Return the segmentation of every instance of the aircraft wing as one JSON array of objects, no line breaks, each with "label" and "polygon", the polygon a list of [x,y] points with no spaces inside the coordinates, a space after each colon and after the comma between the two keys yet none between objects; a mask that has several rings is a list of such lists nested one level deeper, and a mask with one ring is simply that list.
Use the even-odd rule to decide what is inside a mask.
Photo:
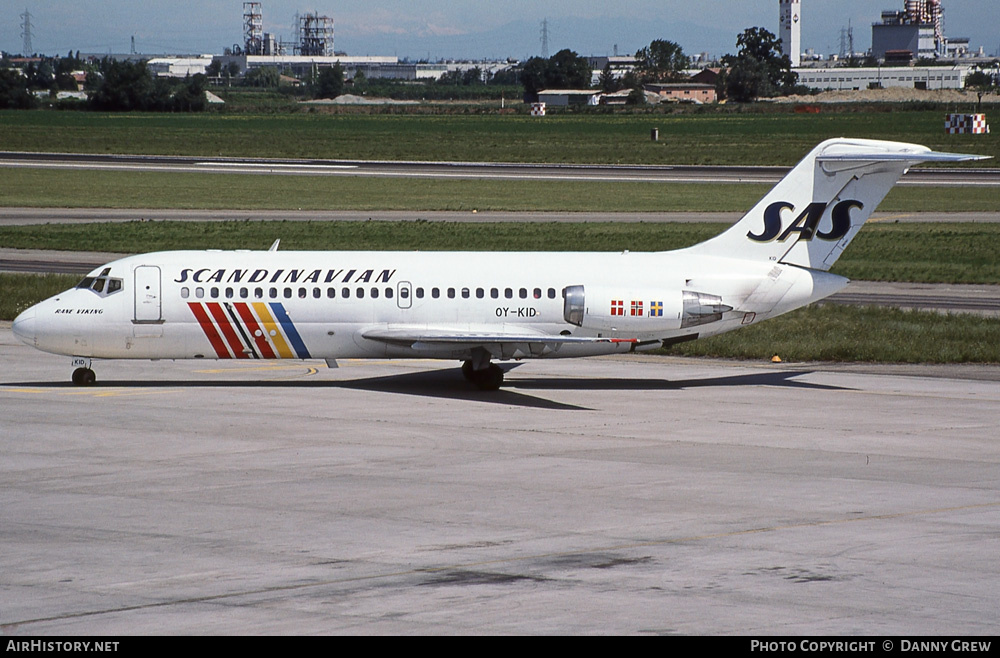
[{"label": "aircraft wing", "polygon": [[556,350],[566,344],[623,343],[639,343],[636,338],[578,337],[527,332],[459,331],[449,328],[413,327],[394,328],[390,326],[363,331],[361,335],[367,339],[418,350],[435,351],[447,350],[462,351],[480,347],[495,355],[520,353],[524,355],[539,356]]}]

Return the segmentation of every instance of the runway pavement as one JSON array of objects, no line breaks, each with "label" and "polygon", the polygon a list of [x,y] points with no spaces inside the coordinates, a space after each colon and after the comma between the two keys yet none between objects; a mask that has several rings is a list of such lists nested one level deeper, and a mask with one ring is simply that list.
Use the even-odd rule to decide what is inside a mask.
[{"label": "runway pavement", "polygon": [[[609,182],[770,183],[775,183],[789,171],[789,167],[761,166],[617,165],[599,165],[457,162],[393,161],[254,158],[219,158],[182,156],[0,152],[0,167],[66,169],[186,172],[221,174],[392,177],[397,178],[450,178],[504,180],[547,180]],[[1000,187],[1000,168],[969,167],[947,168],[921,167],[910,170],[897,184],[922,186]]]},{"label": "runway pavement", "polygon": [[318,362],[98,362],[96,388],[71,387],[69,358],[41,354],[15,341],[7,325],[0,326],[0,535],[0,629],[6,635],[494,633],[580,634],[919,635],[996,633],[1000,568],[1000,444],[996,439],[1000,368],[987,366],[893,367],[751,364],[636,356],[519,364],[498,393],[471,391],[454,364],[422,361],[348,362],[331,371]]},{"label": "runway pavement", "polygon": [[[644,223],[735,223],[745,212],[520,212],[500,211],[423,211],[247,210],[60,208],[9,208],[0,208],[0,226],[37,225],[51,223],[92,223],[146,221],[189,221],[196,222],[219,221],[426,221],[471,223],[528,222],[584,223],[590,222]],[[1000,210],[989,212],[922,213],[918,212],[876,212],[869,221],[876,222],[886,221],[904,223],[945,222],[978,222],[995,223],[1000,221]]]}]

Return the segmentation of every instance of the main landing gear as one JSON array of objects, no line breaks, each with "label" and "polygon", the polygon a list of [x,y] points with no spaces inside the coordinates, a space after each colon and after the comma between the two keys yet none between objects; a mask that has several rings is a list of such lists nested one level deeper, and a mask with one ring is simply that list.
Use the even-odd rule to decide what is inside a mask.
[{"label": "main landing gear", "polygon": [[498,390],[503,383],[504,371],[497,365],[490,362],[490,354],[484,348],[475,348],[472,352],[472,358],[464,362],[462,366],[462,374],[466,379],[474,384],[481,390]]},{"label": "main landing gear", "polygon": [[481,390],[498,390],[503,382],[504,372],[497,364],[488,364],[488,366],[479,370],[474,369],[471,360],[463,362],[462,373],[466,379],[474,384]]}]

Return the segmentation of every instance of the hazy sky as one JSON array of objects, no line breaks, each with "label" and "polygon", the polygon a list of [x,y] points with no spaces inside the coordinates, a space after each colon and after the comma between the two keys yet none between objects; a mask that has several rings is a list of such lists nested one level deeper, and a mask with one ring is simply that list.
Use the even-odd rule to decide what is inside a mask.
[{"label": "hazy sky", "polygon": [[[290,40],[295,12],[317,12],[335,19],[335,49],[353,54],[381,54],[415,58],[472,57],[524,57],[541,53],[541,21],[548,19],[550,54],[567,47],[583,55],[620,53],[629,54],[659,37],[679,42],[688,54],[707,52],[717,55],[735,51],[735,38],[745,27],[760,26],[777,33],[778,0],[489,0],[392,0],[344,3],[330,0],[262,0],[264,30]],[[87,52],[128,52],[134,35],[139,53],[173,52],[214,53],[243,41],[242,0],[172,0],[168,3],[137,0],[0,0],[0,49],[20,53],[22,45],[22,12],[31,12],[33,50],[48,54],[63,54],[72,49]],[[840,30],[852,23],[856,50],[867,50],[871,41],[871,25],[884,9],[903,9],[903,0],[803,0],[803,46],[823,53],[840,51]],[[944,0],[946,34],[951,37],[970,37],[973,48],[983,47],[987,55],[1000,51],[1000,0]]]}]

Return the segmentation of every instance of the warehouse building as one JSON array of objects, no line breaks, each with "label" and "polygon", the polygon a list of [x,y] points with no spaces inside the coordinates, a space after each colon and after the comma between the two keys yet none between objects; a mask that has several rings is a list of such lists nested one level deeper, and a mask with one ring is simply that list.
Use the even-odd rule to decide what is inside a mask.
[{"label": "warehouse building", "polygon": [[960,89],[964,87],[966,78],[974,70],[968,66],[916,67],[884,67],[848,68],[800,68],[793,71],[798,74],[798,84],[821,90],[856,90],[878,88],[900,87],[932,90],[937,89]]}]

